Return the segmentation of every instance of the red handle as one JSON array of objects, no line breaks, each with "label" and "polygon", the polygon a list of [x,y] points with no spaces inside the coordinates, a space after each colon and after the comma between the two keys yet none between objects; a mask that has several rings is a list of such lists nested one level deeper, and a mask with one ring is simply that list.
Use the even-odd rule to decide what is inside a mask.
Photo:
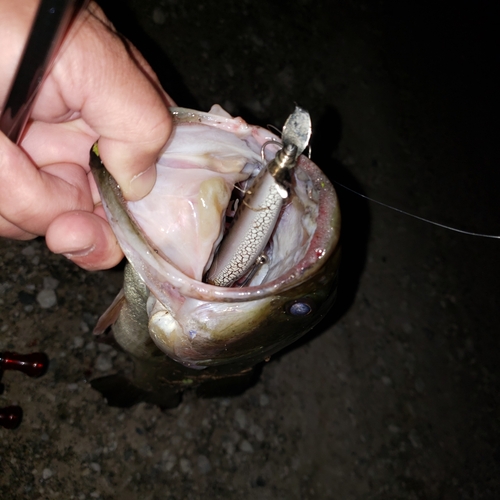
[{"label": "red handle", "polygon": [[0,371],[5,370],[15,370],[20,371],[31,377],[39,377],[46,373],[49,363],[48,356],[44,353],[40,352],[28,354],[20,354],[13,352],[2,352],[0,355]]},{"label": "red handle", "polygon": [[9,429],[13,429],[17,428],[20,424],[22,419],[23,413],[21,407],[17,406],[7,406],[9,407],[0,408],[0,426]]}]

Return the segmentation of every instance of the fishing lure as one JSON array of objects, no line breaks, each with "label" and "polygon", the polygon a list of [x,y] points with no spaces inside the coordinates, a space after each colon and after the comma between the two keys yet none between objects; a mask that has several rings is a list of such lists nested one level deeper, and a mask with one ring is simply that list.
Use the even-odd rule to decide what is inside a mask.
[{"label": "fishing lure", "polygon": [[[217,286],[228,287],[238,283],[243,284],[249,280],[266,260],[264,250],[278,221],[282,208],[291,188],[289,180],[291,170],[295,167],[297,160],[309,143],[312,129],[310,116],[308,112],[297,106],[286,121],[282,131],[282,147],[271,161],[262,169],[246,192],[237,210],[232,224],[217,251],[212,264],[206,275],[206,282]],[[269,143],[262,145],[262,155],[264,158],[263,150]]]}]

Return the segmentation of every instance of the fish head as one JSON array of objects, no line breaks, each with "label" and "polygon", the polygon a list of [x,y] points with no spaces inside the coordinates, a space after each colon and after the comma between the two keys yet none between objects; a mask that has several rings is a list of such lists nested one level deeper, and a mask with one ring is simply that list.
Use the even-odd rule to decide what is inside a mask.
[{"label": "fish head", "polygon": [[302,336],[321,320],[335,300],[339,259],[340,210],[334,189],[322,171],[305,156],[300,156],[290,177],[291,194],[284,205],[265,251],[265,257],[245,281],[232,286],[217,286],[204,281],[207,271],[217,258],[217,249],[226,232],[227,220],[234,216],[238,196],[279,150],[279,138],[265,129],[247,124],[243,119],[232,117],[216,106],[208,113],[173,107],[174,130],[157,163],[157,181],[151,192],[141,201],[127,202],[123,197],[120,188],[100,160],[96,146],[91,153],[91,165],[109,222],[130,265],[123,293],[113,316],[115,337],[125,349],[139,357],[151,356],[152,351],[143,347],[152,343],[169,357],[187,367],[198,368],[228,364],[253,365],[265,359]]}]

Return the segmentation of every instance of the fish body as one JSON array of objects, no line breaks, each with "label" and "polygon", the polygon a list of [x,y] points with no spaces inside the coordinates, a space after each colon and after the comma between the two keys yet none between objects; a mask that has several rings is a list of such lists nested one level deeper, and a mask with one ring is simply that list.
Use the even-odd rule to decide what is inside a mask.
[{"label": "fish body", "polygon": [[[208,113],[173,107],[174,126],[172,135],[157,163],[157,182],[151,193],[139,202],[125,202],[119,187],[101,162],[96,146],[91,153],[91,167],[111,226],[129,262],[125,274],[124,289],[99,321],[95,332],[99,335],[112,325],[113,336],[123,349],[142,361],[144,367],[168,356],[168,366],[180,372],[178,381],[203,379],[244,372],[297,339],[312,328],[325,314],[335,299],[339,256],[340,211],[334,189],[320,169],[304,156],[299,157],[291,175],[291,192],[283,206],[267,247],[265,263],[259,266],[244,286],[224,287],[202,281],[217,257],[217,251],[226,229],[225,219],[235,191],[244,191],[279,151],[279,138],[263,128],[249,125],[240,118],[232,118],[219,107],[215,107]],[[270,141],[277,142],[265,148],[261,147]]]}]

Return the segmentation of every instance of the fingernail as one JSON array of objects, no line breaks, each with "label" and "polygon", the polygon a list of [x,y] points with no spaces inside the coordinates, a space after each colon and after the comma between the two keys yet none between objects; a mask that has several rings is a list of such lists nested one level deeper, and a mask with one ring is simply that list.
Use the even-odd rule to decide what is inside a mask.
[{"label": "fingernail", "polygon": [[148,169],[132,178],[130,182],[128,190],[124,191],[124,195],[127,200],[132,201],[136,201],[141,199],[147,195],[152,189],[156,181],[156,167],[153,163]]},{"label": "fingernail", "polygon": [[78,250],[71,250],[62,252],[60,253],[66,257],[66,258],[70,259],[87,256],[88,255],[95,249],[95,245],[91,245],[91,246]]}]

